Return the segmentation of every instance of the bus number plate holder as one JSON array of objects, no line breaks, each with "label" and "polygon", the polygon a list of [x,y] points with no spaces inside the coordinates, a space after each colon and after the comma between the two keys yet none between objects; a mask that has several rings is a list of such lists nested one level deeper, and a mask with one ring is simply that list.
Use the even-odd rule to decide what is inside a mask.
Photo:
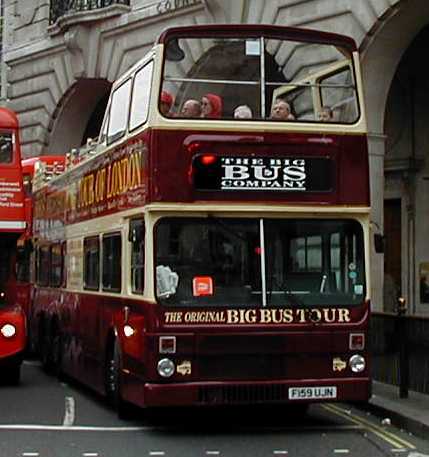
[{"label": "bus number plate holder", "polygon": [[307,400],[330,399],[337,399],[337,386],[315,386],[313,387],[290,387],[288,390],[288,396],[289,400]]}]

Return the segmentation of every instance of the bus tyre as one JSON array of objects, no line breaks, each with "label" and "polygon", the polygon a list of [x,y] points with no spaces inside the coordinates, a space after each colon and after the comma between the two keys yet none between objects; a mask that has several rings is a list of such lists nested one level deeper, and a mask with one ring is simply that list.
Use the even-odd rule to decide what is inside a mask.
[{"label": "bus tyre", "polygon": [[39,334],[40,341],[39,346],[40,357],[43,368],[45,372],[51,374],[53,365],[52,360],[52,345],[51,336],[47,325],[45,324],[43,327],[43,332],[41,335]]},{"label": "bus tyre", "polygon": [[121,392],[121,381],[122,359],[121,351],[117,340],[115,340],[109,353],[107,358],[106,377],[106,391],[108,399],[111,404],[116,410],[120,419],[128,419],[131,414],[131,409],[129,404],[122,399]]},{"label": "bus tyre", "polygon": [[58,378],[62,378],[63,371],[62,370],[63,343],[62,336],[57,326],[56,328],[55,326],[51,340],[52,342],[51,350],[51,354],[52,370]]}]

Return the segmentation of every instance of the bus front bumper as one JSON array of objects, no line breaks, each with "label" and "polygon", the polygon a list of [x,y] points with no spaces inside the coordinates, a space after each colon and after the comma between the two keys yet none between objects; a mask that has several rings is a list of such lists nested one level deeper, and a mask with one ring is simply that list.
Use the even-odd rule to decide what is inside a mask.
[{"label": "bus front bumper", "polygon": [[308,380],[296,380],[261,382],[200,382],[161,384],[149,383],[141,384],[134,381],[125,383],[123,394],[125,399],[141,407],[196,406],[209,406],[259,404],[275,404],[288,403],[292,404],[322,402],[367,402],[371,395],[371,380],[367,378],[345,378],[341,379]]}]

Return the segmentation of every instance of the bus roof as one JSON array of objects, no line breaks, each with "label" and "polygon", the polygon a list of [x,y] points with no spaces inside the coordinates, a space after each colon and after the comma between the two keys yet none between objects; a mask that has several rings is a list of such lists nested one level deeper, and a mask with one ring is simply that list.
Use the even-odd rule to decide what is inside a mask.
[{"label": "bus roof", "polygon": [[0,128],[3,129],[18,129],[19,127],[18,119],[15,113],[9,109],[5,107],[0,107]]},{"label": "bus roof", "polygon": [[169,28],[162,32],[156,43],[163,44],[172,36],[178,36],[199,38],[203,36],[212,34],[236,37],[241,34],[245,37],[260,36],[268,35],[273,38],[294,40],[301,41],[310,41],[314,43],[329,43],[333,45],[346,47],[351,51],[356,51],[357,47],[355,42],[351,37],[334,33],[320,31],[316,30],[291,27],[269,25],[251,24],[212,24],[208,25],[197,25]]}]

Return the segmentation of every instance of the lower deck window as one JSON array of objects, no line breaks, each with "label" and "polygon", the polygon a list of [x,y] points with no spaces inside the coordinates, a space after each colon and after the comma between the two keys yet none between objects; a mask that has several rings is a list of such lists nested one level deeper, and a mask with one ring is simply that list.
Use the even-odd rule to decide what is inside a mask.
[{"label": "lower deck window", "polygon": [[100,259],[99,237],[93,237],[84,239],[84,288],[92,290],[99,290]]},{"label": "lower deck window", "polygon": [[115,292],[120,292],[121,288],[121,234],[111,234],[103,236],[103,279],[102,277],[103,290]]}]

